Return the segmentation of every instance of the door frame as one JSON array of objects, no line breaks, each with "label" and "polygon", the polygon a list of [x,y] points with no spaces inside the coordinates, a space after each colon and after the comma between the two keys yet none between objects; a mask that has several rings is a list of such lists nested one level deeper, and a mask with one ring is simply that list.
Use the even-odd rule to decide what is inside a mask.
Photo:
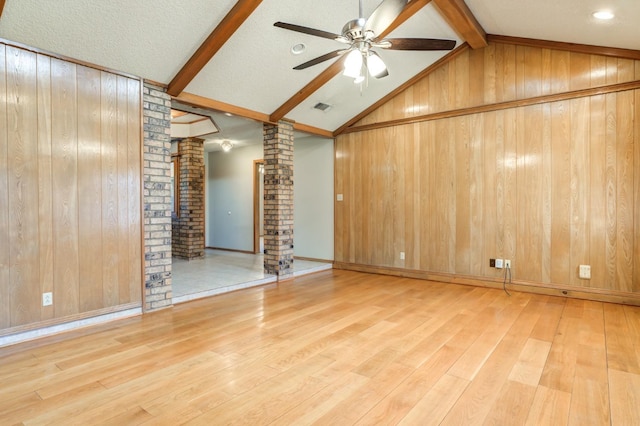
[{"label": "door frame", "polygon": [[253,250],[255,254],[260,254],[260,224],[261,220],[260,213],[260,197],[263,197],[264,189],[260,192],[260,179],[264,179],[264,174],[260,172],[260,166],[264,166],[264,159],[253,160]]}]

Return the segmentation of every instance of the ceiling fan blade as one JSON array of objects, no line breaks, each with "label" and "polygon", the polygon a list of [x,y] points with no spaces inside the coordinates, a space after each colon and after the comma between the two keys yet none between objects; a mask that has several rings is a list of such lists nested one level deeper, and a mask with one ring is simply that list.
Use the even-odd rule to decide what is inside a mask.
[{"label": "ceiling fan blade", "polygon": [[275,22],[274,26],[302,33],[333,40],[339,39],[340,35],[320,30],[302,26],[298,25],[281,22]]},{"label": "ceiling fan blade", "polygon": [[301,70],[310,67],[328,60],[342,55],[352,49],[341,49],[339,50],[333,51],[326,54],[313,59],[297,66],[292,69],[296,70]]},{"label": "ceiling fan blade", "polygon": [[367,20],[363,28],[363,32],[372,31],[377,36],[387,29],[400,14],[407,3],[407,0],[383,0]]},{"label": "ceiling fan blade", "polygon": [[451,50],[456,46],[456,41],[452,40],[419,38],[389,38],[381,41],[384,42],[389,42],[390,46],[381,45],[382,48],[393,50],[417,50],[422,51],[445,50]]}]

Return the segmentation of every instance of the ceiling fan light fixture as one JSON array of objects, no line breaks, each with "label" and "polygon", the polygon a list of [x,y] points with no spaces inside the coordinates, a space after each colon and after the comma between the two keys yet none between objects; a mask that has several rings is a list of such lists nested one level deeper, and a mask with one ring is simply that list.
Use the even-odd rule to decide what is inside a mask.
[{"label": "ceiling fan light fixture", "polygon": [[345,66],[343,74],[345,76],[350,77],[355,79],[361,75],[361,71],[363,60],[362,54],[359,50],[355,49],[347,54],[345,61]]},{"label": "ceiling fan light fixture", "polygon": [[385,64],[378,54],[373,51],[369,51],[367,62],[367,66],[369,74],[373,77],[378,78],[382,76],[387,72],[387,68]]},{"label": "ceiling fan light fixture", "polygon": [[220,144],[221,147],[224,152],[228,152],[232,149],[233,145],[230,140],[223,140]]},{"label": "ceiling fan light fixture", "polygon": [[614,18],[615,16],[612,11],[606,10],[601,10],[593,13],[592,16],[600,20],[609,20]]}]

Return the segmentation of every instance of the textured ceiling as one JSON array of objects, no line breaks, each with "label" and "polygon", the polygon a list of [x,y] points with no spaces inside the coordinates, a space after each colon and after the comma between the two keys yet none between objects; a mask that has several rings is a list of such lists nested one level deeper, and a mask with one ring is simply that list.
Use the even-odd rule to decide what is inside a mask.
[{"label": "textured ceiling", "polygon": [[[6,0],[0,23],[0,37],[84,61],[168,84],[235,5],[236,0],[37,0]],[[295,65],[343,46],[334,41],[297,33],[274,27],[273,22],[284,21],[340,34],[343,24],[358,16],[358,0],[284,0],[272,1],[264,0],[187,86],[185,92],[269,116],[330,65],[331,61],[300,71],[291,70]],[[640,50],[640,1],[622,0],[465,0],[486,33]],[[288,119],[331,132],[340,127],[371,105],[443,56],[447,52],[416,52],[379,50],[389,68],[390,76],[381,80],[372,79],[363,87],[353,84],[351,79],[337,75],[286,114]],[[389,35],[393,37],[455,38],[459,46],[463,41],[443,19],[436,8],[429,3]],[[601,7],[610,9],[617,14],[611,22],[597,22],[590,14]],[[242,133],[241,126],[228,124],[222,130],[226,137],[233,138],[232,132]],[[364,13],[367,17],[381,0],[364,0]],[[300,55],[292,55],[289,48],[298,43],[305,43],[306,51]],[[323,113],[312,108],[318,101],[329,104],[333,107]],[[251,135],[261,126],[254,124]]]},{"label": "textured ceiling", "polygon": [[[640,1],[635,0],[471,0],[465,1],[487,33],[511,36],[573,43],[640,50]],[[592,13],[604,9],[614,12],[615,18],[609,21],[601,21],[594,18]]]}]

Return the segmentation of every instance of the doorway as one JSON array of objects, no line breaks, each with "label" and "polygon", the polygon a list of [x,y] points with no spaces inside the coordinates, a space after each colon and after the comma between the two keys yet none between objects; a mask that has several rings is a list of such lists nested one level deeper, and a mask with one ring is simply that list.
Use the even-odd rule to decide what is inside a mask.
[{"label": "doorway", "polygon": [[253,162],[253,206],[254,216],[253,214],[254,223],[253,227],[254,231],[254,242],[253,246],[255,254],[261,254],[264,250],[264,160],[260,159]]}]

